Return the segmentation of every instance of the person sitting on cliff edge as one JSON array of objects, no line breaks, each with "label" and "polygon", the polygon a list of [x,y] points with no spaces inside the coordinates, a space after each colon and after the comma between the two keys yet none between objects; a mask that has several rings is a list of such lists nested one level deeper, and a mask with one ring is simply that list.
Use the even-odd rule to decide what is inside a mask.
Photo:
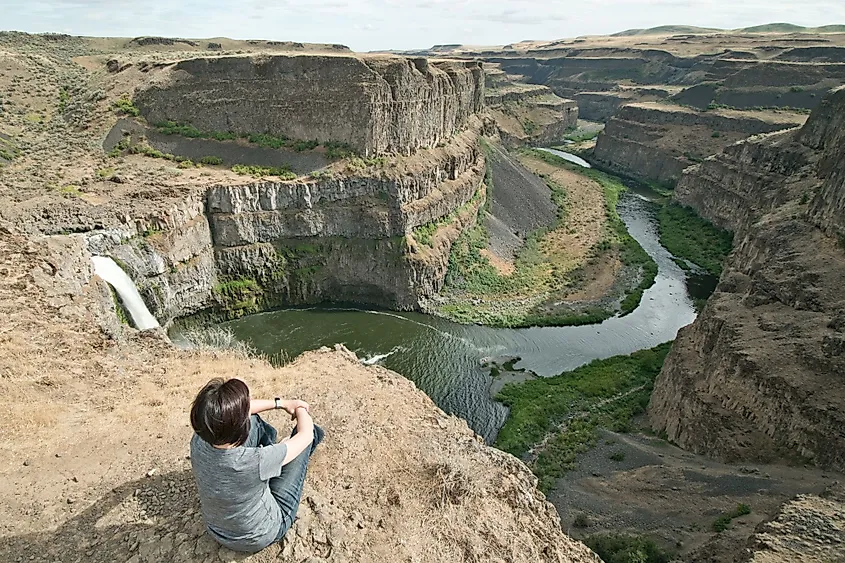
[{"label": "person sitting on cliff edge", "polygon": [[[293,523],[299,505],[308,464],[311,455],[324,436],[323,430],[312,422],[308,403],[298,400],[251,400],[248,386],[242,380],[217,378],[210,381],[199,391],[192,405],[190,416],[195,433],[190,442],[191,464],[201,503],[201,511],[209,534],[220,544],[235,551],[254,553],[281,539]],[[277,430],[257,414],[272,409],[284,409],[297,423],[290,437],[277,443]]]}]

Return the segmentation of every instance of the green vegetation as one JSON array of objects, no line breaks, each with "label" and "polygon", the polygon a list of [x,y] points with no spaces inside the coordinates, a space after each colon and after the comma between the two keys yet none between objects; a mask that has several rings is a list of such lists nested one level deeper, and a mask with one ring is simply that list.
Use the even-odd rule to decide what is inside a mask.
[{"label": "green vegetation", "polygon": [[132,326],[129,314],[127,310],[123,304],[115,290],[110,286],[109,287],[113,300],[116,315],[120,323],[127,326]]},{"label": "green vegetation", "polygon": [[213,293],[219,305],[227,316],[234,318],[258,312],[260,302],[263,292],[257,281],[250,278],[239,278],[220,283],[213,288]]},{"label": "green vegetation", "polygon": [[624,460],[625,458],[625,453],[621,451],[614,451],[609,457],[609,459],[613,461],[620,462]]},{"label": "green vegetation", "polygon": [[672,555],[659,548],[654,541],[648,537],[623,534],[606,533],[608,534],[595,534],[587,537],[583,541],[589,547],[606,563],[668,563],[673,559]]},{"label": "green vegetation", "polygon": [[321,170],[314,170],[309,173],[309,177],[315,179],[329,179],[335,177],[331,170],[325,170],[319,169]]},{"label": "green vegetation", "polygon": [[322,143],[326,150],[326,156],[331,159],[345,159],[356,155],[353,150],[348,144],[337,142],[329,141]]},{"label": "green vegetation", "polygon": [[799,202],[801,206],[802,205],[806,205],[809,201],[809,196],[808,192],[803,192]]},{"label": "green vegetation", "polygon": [[123,94],[119,99],[115,101],[113,105],[117,113],[123,115],[127,115],[133,117],[137,117],[140,115],[140,111],[134,104],[127,94]]},{"label": "green vegetation", "polygon": [[107,155],[110,158],[116,158],[121,156],[129,147],[129,138],[123,138],[111,149]]},{"label": "green vegetation", "polygon": [[576,528],[584,528],[591,527],[592,523],[588,515],[584,513],[580,513],[574,518],[572,526]]},{"label": "green vegetation", "polygon": [[[565,135],[564,139],[572,141],[576,143],[582,142],[594,139],[600,134],[601,130],[595,130],[591,131],[576,131]],[[564,146],[554,147],[560,150],[566,151],[570,150],[570,147]]]},{"label": "green vegetation", "polygon": [[718,228],[699,216],[693,209],[670,203],[662,207],[658,213],[658,225],[660,241],[673,255],[684,258],[703,268],[712,274],[717,276],[721,274],[723,262],[731,250],[733,237],[732,233]]},{"label": "green vegetation", "polygon": [[653,260],[628,232],[616,210],[621,193],[627,189],[616,177],[595,169],[587,169],[571,163],[556,155],[535,149],[531,151],[532,155],[554,165],[568,168],[589,178],[600,184],[604,191],[606,205],[607,227],[611,233],[609,240],[616,241],[604,250],[609,250],[614,246],[618,250],[620,259],[625,266],[641,268],[642,276],[640,284],[627,294],[620,305],[621,313],[625,315],[635,310],[639,303],[645,290],[652,286],[657,275],[658,269],[657,265]]},{"label": "green vegetation", "polygon": [[203,132],[190,125],[184,124],[178,124],[171,121],[167,121],[155,125],[158,132],[168,135],[179,135],[191,138],[201,138],[219,140],[217,141],[234,140],[239,136],[231,132]]},{"label": "green vegetation", "polygon": [[115,173],[115,169],[112,167],[102,168],[97,170],[96,174],[99,178],[103,179],[107,178],[111,176]]},{"label": "green vegetation", "polygon": [[357,156],[349,156],[347,162],[347,168],[354,172],[362,172],[371,167],[380,168],[384,168],[387,163],[387,159],[384,157],[377,157],[365,158]]},{"label": "green vegetation", "polygon": [[199,161],[200,164],[205,165],[221,165],[223,162],[222,158],[215,156],[203,156]]},{"label": "green vegetation", "polygon": [[298,176],[287,166],[279,167],[268,167],[253,165],[236,164],[232,166],[232,171],[240,175],[250,175],[255,177],[276,176],[283,180],[289,180],[294,179]]},{"label": "green vegetation", "polygon": [[433,222],[428,223],[413,230],[412,236],[418,242],[427,246],[431,247],[433,243],[432,238],[439,228],[451,223],[461,214],[465,212],[477,203],[481,197],[483,192],[479,188],[471,199],[447,215]]},{"label": "green vegetation", "polygon": [[5,139],[0,136],[0,159],[10,162],[16,158],[18,154],[18,150],[14,143],[11,139]]},{"label": "green vegetation", "polygon": [[[482,252],[487,246],[489,238],[485,223],[481,220],[460,235],[453,245],[449,258],[446,280],[447,294],[466,297],[455,299],[437,307],[440,313],[457,322],[482,324],[500,327],[555,326],[568,326],[598,323],[612,316],[614,311],[596,308],[578,311],[526,309],[523,307],[507,307],[507,300],[546,293],[552,295],[566,291],[568,286],[579,281],[585,266],[596,264],[609,253],[617,254],[624,265],[641,268],[642,282],[625,297],[620,306],[623,315],[634,310],[640,301],[643,291],[652,285],[657,273],[657,265],[628,233],[616,210],[619,194],[626,189],[616,178],[596,170],[583,169],[545,151],[532,150],[527,152],[538,159],[578,172],[596,181],[604,189],[607,220],[603,239],[591,249],[588,264],[563,274],[554,253],[544,246],[545,237],[553,230],[565,227],[566,211],[566,190],[546,177],[553,201],[558,207],[558,222],[549,229],[540,229],[527,237],[514,262],[514,271],[508,275],[501,275]],[[498,299],[506,305],[495,310],[477,306],[472,299],[477,297]],[[488,170],[486,182],[490,188],[493,182]],[[425,241],[431,234],[424,230],[421,234]]]},{"label": "green vegetation", "polygon": [[70,197],[81,197],[82,193],[79,186],[71,184],[60,187],[59,191],[62,195]]},{"label": "green vegetation", "polygon": [[[226,141],[244,139],[250,143],[263,147],[275,149],[290,149],[300,152],[314,149],[321,145],[319,140],[300,140],[292,139],[282,135],[275,135],[268,133],[252,133],[246,134],[229,131],[225,132],[216,132],[202,131],[189,124],[181,124],[171,121],[166,121],[156,124],[156,128],[160,133],[168,135],[179,135],[190,138],[214,139],[220,141]],[[326,157],[333,159],[338,159],[354,156],[352,149],[345,143],[329,141],[322,143],[326,150]]]},{"label": "green vegetation", "polygon": [[721,133],[718,131],[714,131],[710,137],[717,138],[721,137]]},{"label": "green vegetation", "polygon": [[736,506],[735,509],[719,516],[713,523],[712,527],[715,532],[720,533],[730,528],[732,520],[734,519],[751,513],[751,509],[747,504],[741,503]]},{"label": "green vegetation", "polygon": [[62,86],[59,92],[59,98],[58,109],[60,113],[64,112],[70,99],[69,88],[68,86]]},{"label": "green vegetation", "polygon": [[537,131],[538,127],[534,121],[530,119],[525,119],[522,124],[524,131],[526,135],[533,135]]},{"label": "green vegetation", "polygon": [[666,343],[653,348],[636,352],[628,356],[619,356],[595,361],[569,372],[553,377],[506,385],[496,398],[510,408],[510,414],[498,435],[495,446],[519,457],[524,457],[531,447],[542,442],[547,435],[551,436],[546,446],[531,464],[531,469],[539,479],[539,487],[546,492],[553,487],[555,480],[573,467],[577,455],[593,446],[597,440],[596,429],[600,426],[616,431],[628,431],[632,417],[643,412],[649,401],[654,380],[662,366],[672,343]]}]

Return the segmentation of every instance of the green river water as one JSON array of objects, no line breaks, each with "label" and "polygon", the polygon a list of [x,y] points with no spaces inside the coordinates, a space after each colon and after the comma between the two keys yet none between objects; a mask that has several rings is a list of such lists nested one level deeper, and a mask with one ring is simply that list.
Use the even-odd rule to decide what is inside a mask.
[{"label": "green river water", "polygon": [[292,358],[304,351],[341,343],[356,353],[363,363],[382,365],[411,379],[445,411],[463,417],[473,429],[490,443],[507,417],[507,408],[491,399],[490,389],[492,378],[482,365],[486,359],[507,356],[518,356],[523,358],[515,367],[529,369],[541,376],[555,375],[595,359],[630,353],[674,339],[678,329],[692,322],[696,315],[691,297],[706,297],[716,285],[712,276],[688,275],[672,261],[670,253],[659,244],[653,204],[648,201],[648,193],[629,190],[620,200],[618,210],[630,233],[658,263],[658,274],[654,285],[644,293],[640,306],[629,315],[609,319],[599,324],[573,327],[540,327],[521,329],[497,329],[474,325],[460,325],[441,318],[419,314],[337,307],[279,310],[257,314],[221,324],[261,352],[276,358],[280,351]]}]

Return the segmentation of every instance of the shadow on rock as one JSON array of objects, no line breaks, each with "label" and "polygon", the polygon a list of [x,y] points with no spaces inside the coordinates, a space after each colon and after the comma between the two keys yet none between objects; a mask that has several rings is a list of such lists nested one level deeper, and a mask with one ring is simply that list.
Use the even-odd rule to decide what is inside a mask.
[{"label": "shadow on rock", "polygon": [[273,546],[252,557],[222,548],[206,534],[199,511],[199,502],[190,471],[179,471],[129,482],[117,487],[63,524],[59,528],[0,539],[0,560],[12,562],[18,561],[107,562],[125,561],[135,563],[159,561],[268,561],[278,557],[279,547]]}]

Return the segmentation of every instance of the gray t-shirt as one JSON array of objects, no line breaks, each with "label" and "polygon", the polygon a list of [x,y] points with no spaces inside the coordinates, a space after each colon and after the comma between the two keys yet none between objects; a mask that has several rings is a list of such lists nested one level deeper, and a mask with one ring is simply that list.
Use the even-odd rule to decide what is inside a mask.
[{"label": "gray t-shirt", "polygon": [[281,443],[264,447],[236,447],[229,449],[216,448],[195,434],[190,441],[191,462],[199,494],[203,516],[210,534],[222,545],[236,551],[256,552],[270,545],[275,539],[282,526],[282,517],[280,509],[269,488],[268,480],[279,476],[287,450],[286,444]]}]

